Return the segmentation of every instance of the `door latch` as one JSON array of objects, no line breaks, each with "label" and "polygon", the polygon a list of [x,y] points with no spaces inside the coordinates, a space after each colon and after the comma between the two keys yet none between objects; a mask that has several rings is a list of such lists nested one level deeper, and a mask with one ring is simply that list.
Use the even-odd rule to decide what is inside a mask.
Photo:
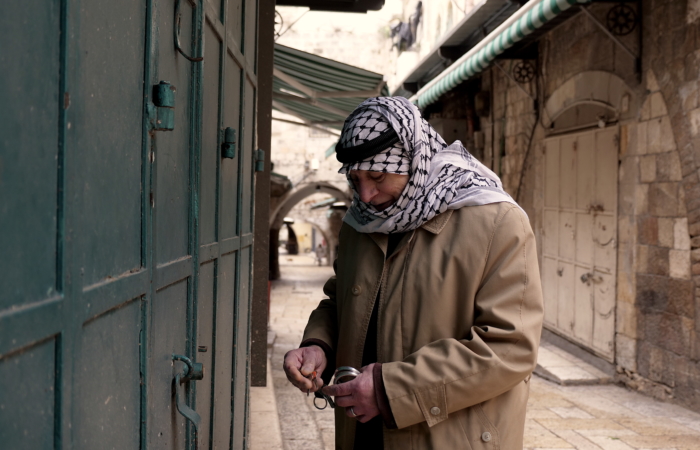
[{"label": "door latch", "polygon": [[177,89],[167,81],[160,81],[158,85],[153,86],[153,103],[155,107],[151,110],[152,126],[155,131],[169,131],[174,129],[174,113],[175,101],[174,94]]},{"label": "door latch", "polygon": [[231,127],[227,127],[224,132],[224,140],[222,144],[222,157],[231,159],[235,158],[236,142],[236,130]]},{"label": "door latch", "polygon": [[172,354],[172,361],[182,361],[185,365],[182,373],[177,373],[173,381],[176,395],[176,405],[178,412],[194,425],[195,450],[198,450],[198,434],[201,421],[201,416],[193,409],[188,406],[181,398],[184,394],[182,384],[192,381],[202,380],[204,375],[204,368],[202,363],[194,363],[186,356]]},{"label": "door latch", "polygon": [[597,275],[596,275],[592,272],[587,272],[589,273],[584,273],[580,278],[581,282],[589,286],[591,285],[591,283],[595,284],[599,284],[603,282],[603,278],[601,276]]}]

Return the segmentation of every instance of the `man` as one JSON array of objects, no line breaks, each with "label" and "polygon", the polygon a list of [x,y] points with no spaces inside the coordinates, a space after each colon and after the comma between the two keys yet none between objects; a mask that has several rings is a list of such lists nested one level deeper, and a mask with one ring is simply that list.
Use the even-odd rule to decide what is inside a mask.
[{"label": "man", "polygon": [[[304,392],[320,390],[336,399],[336,449],[521,449],[530,375],[535,365],[542,323],[542,297],[534,237],[526,215],[504,190],[497,176],[472,157],[458,141],[448,146],[410,102],[402,98],[375,98],[365,101],[346,120],[336,153],[355,195],[340,232],[338,257],[334,265],[336,274],[323,287],[327,297],[310,316],[300,348],[286,353],[284,367],[288,380]],[[342,366],[359,367],[361,374],[347,383],[328,386],[335,368]],[[323,376],[312,381],[314,371]]]},{"label": "man", "polygon": [[316,248],[315,250],[316,260],[319,266],[321,266],[325,251],[321,243],[319,243]]}]

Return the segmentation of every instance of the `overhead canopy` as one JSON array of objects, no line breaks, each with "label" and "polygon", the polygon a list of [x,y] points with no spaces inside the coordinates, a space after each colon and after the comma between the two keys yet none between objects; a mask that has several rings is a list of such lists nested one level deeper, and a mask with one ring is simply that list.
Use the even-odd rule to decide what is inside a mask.
[{"label": "overhead canopy", "polygon": [[308,7],[313,11],[324,11],[347,12],[365,13],[369,10],[378,11],[384,6],[384,0],[277,0],[276,6],[304,6]]},{"label": "overhead canopy", "polygon": [[306,125],[341,129],[345,119],[361,102],[370,97],[389,94],[382,75],[329,59],[278,44],[275,44],[274,54],[273,109],[296,116]]},{"label": "overhead canopy", "polygon": [[510,0],[482,0],[475,4],[459,23],[453,27],[451,31],[445,34],[440,40],[404,77],[399,85],[408,90],[409,84],[419,85],[423,84],[425,78],[434,75],[448,66],[448,61],[458,59],[442,54],[447,49],[453,49],[458,52],[464,46],[473,46],[483,38],[484,34],[492,31],[515,12],[519,7],[518,3]]},{"label": "overhead canopy", "polygon": [[531,0],[469,51],[417,92],[410,100],[422,108],[436,101],[442,95],[453,89],[462,82],[472,77],[487,68],[494,59],[516,44],[554,20],[558,16],[577,4],[586,3],[591,0]]}]

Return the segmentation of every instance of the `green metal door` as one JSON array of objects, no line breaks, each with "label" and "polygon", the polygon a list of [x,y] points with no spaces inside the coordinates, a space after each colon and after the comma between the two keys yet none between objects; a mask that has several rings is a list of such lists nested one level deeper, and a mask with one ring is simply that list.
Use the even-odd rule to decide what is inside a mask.
[{"label": "green metal door", "polygon": [[[253,199],[253,155],[255,135],[257,0],[158,0],[29,0],[8,5],[0,19],[0,192],[0,375],[0,447],[16,449],[182,449],[195,447],[195,434],[201,449],[245,448],[247,404]],[[179,384],[173,378],[187,369],[172,354],[183,355],[205,366],[202,380]],[[177,394],[202,417],[198,430],[176,410]],[[179,39],[182,53],[174,47]]]}]

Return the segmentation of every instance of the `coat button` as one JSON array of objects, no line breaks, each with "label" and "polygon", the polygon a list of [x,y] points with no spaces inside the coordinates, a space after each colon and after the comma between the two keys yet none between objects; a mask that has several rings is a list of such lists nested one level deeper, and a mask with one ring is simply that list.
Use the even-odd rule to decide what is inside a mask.
[{"label": "coat button", "polygon": [[432,407],[430,410],[430,412],[431,414],[436,416],[440,414],[441,411],[439,407]]},{"label": "coat button", "polygon": [[351,290],[352,294],[356,296],[358,296],[360,295],[362,290],[360,285],[354,285]]},{"label": "coat button", "polygon": [[488,442],[491,441],[492,437],[491,433],[489,432],[485,432],[483,433],[482,433],[481,437],[484,442]]}]

